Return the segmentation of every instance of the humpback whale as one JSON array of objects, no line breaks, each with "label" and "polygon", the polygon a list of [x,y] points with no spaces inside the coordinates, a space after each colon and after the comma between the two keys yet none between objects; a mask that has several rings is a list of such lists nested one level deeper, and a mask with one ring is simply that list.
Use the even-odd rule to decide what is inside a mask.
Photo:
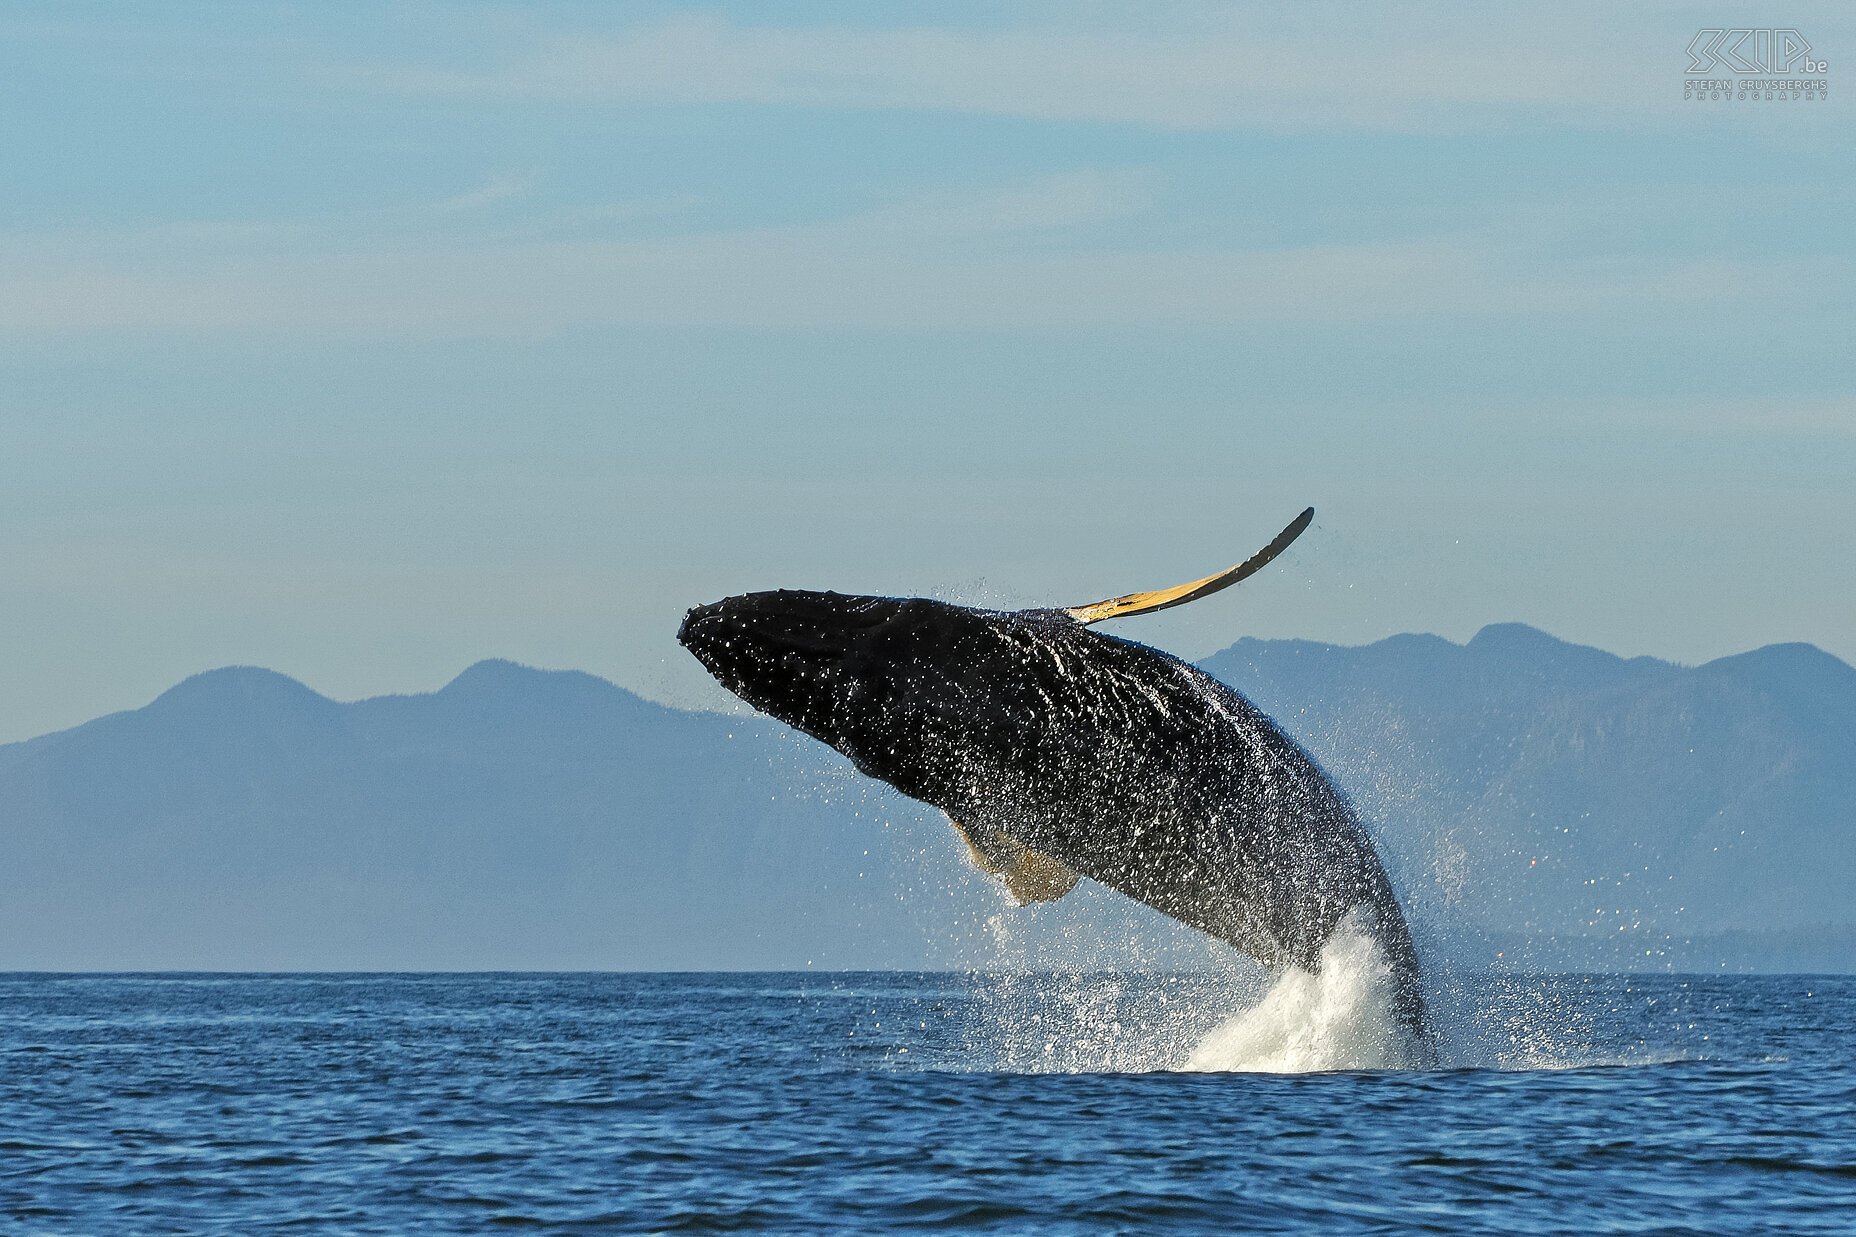
[{"label": "humpback whale", "polygon": [[1271,968],[1320,969],[1322,948],[1344,922],[1355,923],[1377,940],[1391,971],[1393,1008],[1416,1056],[1429,1059],[1431,1040],[1416,952],[1389,879],[1351,804],[1303,749],[1236,690],[1166,652],[1091,630],[1093,623],[1182,605],[1237,583],[1274,559],[1310,524],[1311,507],[1254,557],[1224,572],[1179,586],[1069,608],[995,611],[937,601],[783,589],[739,595],[688,610],[677,637],[720,683],[751,706],[838,749],[862,772],[947,813],[981,868],[999,877],[1019,904],[1058,898],[1085,876],[1222,940]]}]

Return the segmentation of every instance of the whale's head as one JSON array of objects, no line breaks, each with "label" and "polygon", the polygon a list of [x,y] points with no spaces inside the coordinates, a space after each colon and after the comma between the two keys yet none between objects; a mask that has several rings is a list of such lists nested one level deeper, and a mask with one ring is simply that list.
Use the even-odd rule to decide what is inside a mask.
[{"label": "whale's head", "polygon": [[960,789],[1006,776],[1037,777],[1039,755],[1100,723],[1103,710],[1082,685],[1088,664],[1121,643],[1086,630],[1094,622],[1171,608],[1229,587],[1271,561],[1308,526],[1314,512],[1309,508],[1256,556],[1223,572],[1168,589],[1131,594],[1079,607],[1001,612],[922,598],[898,598],[784,589],[738,595],[688,611],[678,639],[725,687],[757,709],[839,749],[863,771],[909,794],[954,810]]},{"label": "whale's head", "polygon": [[842,751],[863,771],[919,798],[942,802],[963,774],[980,774],[1029,738],[1030,710],[1020,704],[1038,699],[1035,680],[1049,673],[1025,656],[1027,643],[1083,630],[1064,612],[1034,611],[1011,613],[976,609],[925,598],[895,598],[794,590],[743,594],[689,610],[677,638],[723,686],[757,709]]}]

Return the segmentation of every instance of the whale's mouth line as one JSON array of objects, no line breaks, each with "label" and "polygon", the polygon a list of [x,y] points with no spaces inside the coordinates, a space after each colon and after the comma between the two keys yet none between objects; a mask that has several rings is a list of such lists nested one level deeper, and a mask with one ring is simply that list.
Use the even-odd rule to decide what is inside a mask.
[{"label": "whale's mouth line", "polygon": [[841,662],[847,651],[846,643],[826,633],[793,628],[722,613],[691,611],[678,631],[678,640],[726,689],[757,705],[756,677],[763,677],[772,668],[807,677],[825,675]]},{"label": "whale's mouth line", "polygon": [[680,643],[700,658],[705,650],[733,649],[764,654],[793,653],[814,658],[843,657],[857,639],[889,617],[878,604],[846,605],[849,599],[832,595],[779,591],[771,593],[750,594],[694,607],[687,612],[676,635]]}]

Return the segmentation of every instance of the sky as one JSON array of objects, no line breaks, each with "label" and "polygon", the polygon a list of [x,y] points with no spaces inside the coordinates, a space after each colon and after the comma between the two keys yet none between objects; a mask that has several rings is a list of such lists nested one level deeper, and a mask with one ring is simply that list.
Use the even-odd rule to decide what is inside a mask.
[{"label": "sky", "polygon": [[1318,521],[1280,566],[1216,598],[1115,630],[1196,657],[1248,635],[1363,643],[1406,630],[1466,639],[1487,622],[1523,621],[1584,644],[1690,662],[1797,639],[1856,661],[1856,123],[1856,11],[1843,4],[1733,5],[1733,20],[1799,31],[1832,87],[1824,100],[1683,100],[1690,46],[1719,6],[891,4],[21,4],[0,16],[0,742],[138,706],[188,674],[227,664],[267,665],[337,698],[433,689],[484,656],[588,670],[674,704],[722,703],[673,634],[688,605],[774,586],[923,595],[1001,606],[1073,604],[1198,577],[1245,557],[1311,503]]}]

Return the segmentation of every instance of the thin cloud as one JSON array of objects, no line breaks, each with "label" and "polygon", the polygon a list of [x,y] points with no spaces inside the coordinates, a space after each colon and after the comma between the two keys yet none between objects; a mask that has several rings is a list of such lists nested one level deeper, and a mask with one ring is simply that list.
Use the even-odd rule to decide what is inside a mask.
[{"label": "thin cloud", "polygon": [[1348,323],[1440,316],[1619,315],[1689,311],[1719,290],[1756,279],[1821,289],[1830,310],[1849,264],[1833,257],[1782,265],[1684,257],[1567,258],[1500,247],[1481,234],[1396,243],[1325,244],[1270,248],[1136,246],[1088,236],[1085,243],[1029,247],[1014,242],[1029,227],[1061,231],[1142,209],[1143,178],[1079,173],[909,200],[836,220],[645,239],[556,242],[488,240],[466,234],[383,248],[292,245],[288,250],[162,253],[104,261],[89,252],[41,253],[15,267],[0,305],[0,331],[64,333],[111,329],[280,330],[368,336],[545,334],[581,326],[713,326],[782,329],[1012,330],[1084,326],[1211,326],[1261,322]]},{"label": "thin cloud", "polygon": [[1525,13],[1493,13],[1485,7],[1436,6],[1392,14],[1325,8],[1317,15],[1223,9],[1163,33],[1037,29],[892,28],[742,25],[714,16],[679,17],[613,34],[540,38],[505,64],[476,69],[407,65],[355,70],[348,80],[402,94],[638,105],[729,103],[831,108],[950,111],[1056,121],[1114,122],[1181,130],[1268,130],[1449,131],[1506,124],[1528,117],[1587,117],[1624,107],[1629,124],[1678,110],[1683,22],[1671,27],[1664,14],[1595,7],[1589,28],[1557,9],[1530,20]]},{"label": "thin cloud", "polygon": [[1002,235],[1081,227],[1140,215],[1155,203],[1157,179],[1139,171],[1081,170],[1024,179],[1007,185],[919,195],[871,210],[834,226],[866,229],[873,234],[968,236]]},{"label": "thin cloud", "polygon": [[22,288],[56,270],[83,267],[127,275],[192,262],[202,269],[223,264],[234,255],[275,256],[293,253],[338,256],[438,248],[493,247],[575,235],[609,235],[617,229],[648,222],[661,225],[702,205],[692,195],[668,195],[511,212],[494,209],[502,204],[528,202],[539,177],[499,175],[464,193],[374,206],[250,219],[181,219],[125,226],[51,229],[0,234],[0,261],[7,272],[4,289]]},{"label": "thin cloud", "polygon": [[430,210],[447,213],[476,211],[485,207],[528,197],[537,178],[533,173],[525,175],[497,175],[478,188],[432,204]]}]

